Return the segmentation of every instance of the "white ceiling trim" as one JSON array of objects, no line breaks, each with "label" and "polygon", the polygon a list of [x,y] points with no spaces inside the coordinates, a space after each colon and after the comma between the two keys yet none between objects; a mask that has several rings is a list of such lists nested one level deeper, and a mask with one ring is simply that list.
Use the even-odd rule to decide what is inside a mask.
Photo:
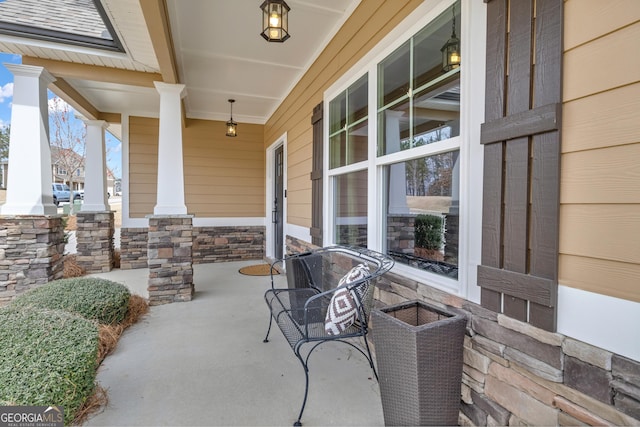
[{"label": "white ceiling trim", "polygon": [[[193,119],[207,120],[220,121],[225,122],[229,120],[230,116],[229,114],[224,115],[220,113],[211,113],[207,111],[197,110],[191,109],[188,118]],[[235,122],[239,123],[240,127],[243,123],[252,124],[256,124],[263,125],[265,120],[261,117],[257,116],[241,115],[239,116],[234,113],[233,118]]]},{"label": "white ceiling trim", "polygon": [[[219,90],[208,88],[192,86],[188,86],[187,91],[192,91],[201,93],[220,94],[227,96],[228,92],[227,90]],[[242,97],[262,99],[269,100],[278,100],[280,97],[275,97],[263,95],[257,95],[253,93],[244,93],[235,91],[233,96],[238,97]]]},{"label": "white ceiling trim", "polygon": [[[288,0],[289,4],[292,4],[291,9],[296,9],[299,7],[305,8],[309,10],[320,10],[328,12],[335,14],[341,15],[345,13],[342,9],[333,8],[306,1],[300,0]],[[353,10],[347,10],[346,12],[349,16]]]},{"label": "white ceiling trim", "polygon": [[265,65],[272,66],[280,68],[286,68],[296,70],[304,70],[304,67],[289,65],[276,62],[252,59],[245,57],[241,57],[230,55],[211,53],[203,50],[193,49],[181,49],[181,53],[188,55],[192,55],[208,59],[222,59],[231,61],[235,61],[253,64],[261,65]]},{"label": "white ceiling trim", "polygon": [[[266,46],[255,53],[256,43],[252,40],[248,50],[244,50],[247,32],[247,20],[242,21],[243,33],[239,36],[236,32],[223,49],[208,49],[212,45],[194,37],[193,29],[194,19],[199,23],[203,15],[189,15],[194,11],[186,6],[199,4],[168,0],[168,9],[180,81],[187,85],[187,95],[184,100],[187,117],[215,120],[229,120],[221,110],[221,99],[233,98],[238,101],[238,108],[234,108],[234,119],[240,122],[265,124],[298,83],[360,3],[361,0],[326,0],[322,2],[307,0],[287,0],[291,7],[290,28],[295,16],[294,11],[299,10],[303,19],[296,24],[301,25],[301,40],[309,40],[310,34],[305,34],[305,19],[318,20],[329,24],[315,30],[313,43],[306,46],[289,42],[283,46]],[[237,19],[237,14],[226,2],[220,11],[207,8],[208,13],[218,17],[231,16]],[[248,7],[259,10],[260,0],[239,0],[233,3],[246,15]],[[282,54],[294,47],[302,50],[297,61],[288,54]],[[206,72],[203,67],[211,67],[212,86],[206,85]],[[237,79],[248,79],[246,90],[242,91],[243,86],[238,84]],[[238,76],[229,75],[229,68],[238,67]],[[235,52],[228,49],[229,45],[235,45],[240,49]],[[258,80],[262,82],[263,89],[257,89],[255,84]],[[264,56],[264,49],[275,54]],[[208,87],[209,91],[202,91],[199,87]],[[220,35],[213,44],[220,44]],[[207,96],[216,99],[207,100]],[[256,17],[258,25],[260,16]],[[214,20],[210,25],[216,25]]]}]

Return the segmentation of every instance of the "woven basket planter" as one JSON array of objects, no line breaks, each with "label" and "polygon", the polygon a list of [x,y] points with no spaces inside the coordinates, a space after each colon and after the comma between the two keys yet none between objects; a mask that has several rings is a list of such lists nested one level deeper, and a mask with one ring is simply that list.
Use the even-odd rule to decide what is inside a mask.
[{"label": "woven basket planter", "polygon": [[460,406],[463,359],[463,345],[467,319],[462,315],[456,314],[419,301],[411,301],[372,311],[372,337],[375,347],[385,424],[389,426],[412,425],[457,425]]}]

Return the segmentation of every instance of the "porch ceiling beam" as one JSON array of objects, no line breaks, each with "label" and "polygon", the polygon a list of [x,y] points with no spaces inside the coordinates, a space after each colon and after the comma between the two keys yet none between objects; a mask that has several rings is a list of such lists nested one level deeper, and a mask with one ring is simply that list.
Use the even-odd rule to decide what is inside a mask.
[{"label": "porch ceiling beam", "polygon": [[414,116],[420,118],[434,120],[454,120],[458,118],[460,114],[459,111],[442,110],[430,108],[415,108]]},{"label": "porch ceiling beam", "polygon": [[81,114],[88,119],[93,120],[103,120],[109,123],[121,123],[121,115],[118,113],[105,113],[100,111],[85,98],[63,78],[57,78],[57,80],[51,84],[49,88],[58,96],[70,105]]},{"label": "porch ceiling beam", "polygon": [[146,24],[158,62],[163,82],[172,84],[179,83],[175,57],[168,16],[165,0],[140,0],[140,4]]},{"label": "porch ceiling beam", "polygon": [[153,81],[162,81],[163,79],[161,75],[157,73],[151,73],[120,69],[108,67],[67,62],[55,60],[23,56],[22,63],[26,65],[33,65],[43,67],[57,78],[69,79],[69,78],[110,83],[155,88]]}]

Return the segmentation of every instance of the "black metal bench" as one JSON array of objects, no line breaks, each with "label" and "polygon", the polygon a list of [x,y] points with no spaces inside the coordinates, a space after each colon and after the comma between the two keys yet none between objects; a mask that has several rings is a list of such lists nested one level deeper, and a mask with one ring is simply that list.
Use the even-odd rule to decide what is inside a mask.
[{"label": "black metal bench", "polygon": [[[309,373],[308,364],[311,353],[320,345],[328,341],[338,341],[349,345],[359,351],[368,361],[377,380],[377,374],[366,337],[368,330],[369,315],[373,302],[374,279],[390,270],[394,263],[393,259],[380,253],[363,248],[334,246],[290,256],[272,263],[271,288],[265,294],[265,299],[270,311],[269,327],[264,342],[268,342],[272,322],[276,323],[302,365],[305,373],[305,392],[299,415],[293,426],[300,426],[303,412],[307,401],[309,385]],[[287,276],[288,288],[275,288],[273,273],[279,263],[284,264]]]}]

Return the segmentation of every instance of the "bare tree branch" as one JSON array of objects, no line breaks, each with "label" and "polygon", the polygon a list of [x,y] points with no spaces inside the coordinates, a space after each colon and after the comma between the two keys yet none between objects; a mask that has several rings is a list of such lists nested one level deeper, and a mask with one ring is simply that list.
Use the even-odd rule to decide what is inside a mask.
[{"label": "bare tree branch", "polygon": [[75,120],[73,109],[59,97],[55,97],[49,100],[50,142],[52,152],[53,174],[54,182],[60,182],[67,183],[71,190],[70,199],[70,203],[73,207],[74,183],[84,179],[84,164],[86,131],[86,127],[82,122]]}]

